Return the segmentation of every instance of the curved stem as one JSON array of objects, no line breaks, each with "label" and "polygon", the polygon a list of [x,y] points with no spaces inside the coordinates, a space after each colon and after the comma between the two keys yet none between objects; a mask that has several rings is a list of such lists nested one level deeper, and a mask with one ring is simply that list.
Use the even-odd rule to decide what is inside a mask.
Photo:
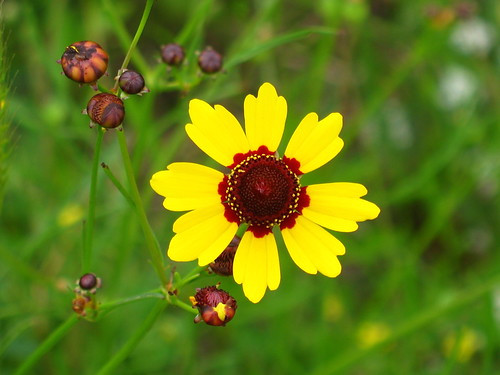
[{"label": "curved stem", "polygon": [[45,354],[58,342],[63,338],[73,325],[75,325],[78,321],[78,316],[75,314],[73,314],[64,322],[44,340],[40,346],[33,352],[30,355],[15,372],[14,375],[22,375],[28,373],[31,368],[38,362],[41,357]]},{"label": "curved stem", "polygon": [[[132,55],[139,40],[141,36],[150,14],[152,6],[153,6],[154,0],[147,0],[143,13],[142,17],[133,39],[130,45],[121,67],[119,73],[126,69],[130,61]],[[113,90],[117,91],[118,85],[118,80],[116,80]]]},{"label": "curved stem", "polygon": [[96,375],[104,375],[112,373],[115,368],[128,357],[128,356],[135,348],[139,342],[150,330],[155,322],[167,305],[167,301],[162,300],[157,302],[146,318],[139,327],[120,349],[100,370]]},{"label": "curved stem", "polygon": [[82,274],[90,271],[92,259],[92,250],[93,234],[95,218],[96,194],[97,177],[98,171],[99,160],[104,131],[99,127],[97,130],[97,136],[92,166],[90,187],[89,200],[88,214],[85,227],[84,240],[82,259]]},{"label": "curved stem", "polygon": [[142,201],[136,182],[131,161],[126,142],[124,131],[122,130],[117,132],[123,161],[128,181],[129,181],[131,197],[134,203],[137,213],[145,238],[151,261],[160,280],[163,286],[167,285],[169,281],[164,271],[163,258],[159,244],[153,232],[148,220],[143,206]]},{"label": "curved stem", "polygon": [[130,297],[128,297],[113,301],[101,304],[99,307],[99,313],[98,318],[100,319],[104,316],[112,311],[116,308],[131,303],[143,300],[150,299],[165,299],[165,293],[161,292],[161,288],[159,288],[152,291],[138,295]]}]

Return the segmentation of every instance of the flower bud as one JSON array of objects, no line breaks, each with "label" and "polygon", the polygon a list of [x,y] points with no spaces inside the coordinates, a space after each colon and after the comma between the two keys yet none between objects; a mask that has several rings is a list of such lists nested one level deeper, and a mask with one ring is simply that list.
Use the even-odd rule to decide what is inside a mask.
[{"label": "flower bud", "polygon": [[150,91],[145,89],[145,82],[143,77],[140,73],[130,70],[126,70],[120,75],[119,80],[119,85],[122,90],[126,93],[131,94],[137,94]]},{"label": "flower bud", "polygon": [[74,81],[82,83],[94,83],[106,72],[108,64],[108,55],[99,44],[91,41],[79,41],[81,42],[76,42],[67,47],[61,58],[58,62],[61,64],[64,74],[69,78]]},{"label": "flower bud", "polygon": [[162,46],[161,55],[163,62],[171,66],[179,66],[184,60],[185,56],[185,52],[182,46],[174,43],[171,43],[166,45]]},{"label": "flower bud", "polygon": [[210,286],[202,288],[198,288],[194,297],[190,297],[193,307],[198,309],[199,313],[195,319],[195,324],[203,320],[206,324],[216,326],[223,326],[234,317],[237,307],[236,300],[223,290],[220,289],[216,286]]},{"label": "flower bud", "polygon": [[236,252],[237,249],[241,240],[240,236],[235,236],[230,243],[214,262],[210,263],[209,267],[211,271],[219,275],[224,276],[229,276],[233,275],[233,263]]},{"label": "flower bud", "polygon": [[84,290],[92,291],[93,289],[100,288],[101,284],[101,279],[96,277],[96,275],[92,273],[86,273],[79,279],[78,283],[81,289]]},{"label": "flower bud", "polygon": [[96,123],[105,128],[114,128],[120,125],[124,119],[125,109],[122,100],[115,95],[106,93],[100,93],[93,96],[87,104],[86,112],[92,121],[92,122]]},{"label": "flower bud", "polygon": [[198,64],[200,68],[204,73],[211,74],[219,72],[222,68],[222,55],[216,51],[211,47],[206,47],[200,54],[198,57]]}]

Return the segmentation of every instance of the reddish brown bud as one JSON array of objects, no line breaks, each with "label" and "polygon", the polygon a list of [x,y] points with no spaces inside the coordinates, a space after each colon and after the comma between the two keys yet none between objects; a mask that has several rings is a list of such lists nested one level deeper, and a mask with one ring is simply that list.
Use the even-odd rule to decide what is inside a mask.
[{"label": "reddish brown bud", "polygon": [[214,262],[209,264],[210,270],[219,275],[225,276],[229,276],[233,275],[233,263],[237,248],[241,240],[240,236],[235,236],[230,243]]},{"label": "reddish brown bud", "polygon": [[137,94],[143,92],[145,86],[145,82],[143,77],[140,73],[130,70],[125,70],[121,75],[119,79],[119,85],[122,90],[126,93],[131,94]]},{"label": "reddish brown bud", "polygon": [[203,320],[206,324],[216,326],[223,326],[234,317],[237,307],[236,300],[223,290],[219,289],[217,286],[208,286],[210,287],[198,288],[194,297],[190,297],[193,307],[198,308],[199,314],[195,319],[195,323]]},{"label": "reddish brown bud", "polygon": [[67,77],[74,81],[82,83],[94,83],[105,73],[108,65],[108,55],[99,44],[91,41],[79,41],[81,42],[76,42],[67,47],[60,60],[61,65],[64,73]]},{"label": "reddish brown bud", "polygon": [[82,289],[86,290],[90,290],[96,287],[98,283],[98,280],[95,274],[91,273],[85,273],[79,280],[79,285]]},{"label": "reddish brown bud", "polygon": [[120,125],[124,119],[125,109],[122,100],[115,95],[106,93],[100,93],[93,96],[90,100],[87,105],[86,111],[92,122],[96,123],[106,128],[114,128]]},{"label": "reddish brown bud", "polygon": [[204,73],[211,74],[218,72],[222,69],[222,55],[216,51],[211,47],[206,47],[200,54],[198,57],[198,64],[200,68]]},{"label": "reddish brown bud", "polygon": [[171,66],[177,66],[181,64],[184,60],[185,56],[185,52],[182,46],[174,43],[172,43],[162,46],[161,55],[163,62]]}]

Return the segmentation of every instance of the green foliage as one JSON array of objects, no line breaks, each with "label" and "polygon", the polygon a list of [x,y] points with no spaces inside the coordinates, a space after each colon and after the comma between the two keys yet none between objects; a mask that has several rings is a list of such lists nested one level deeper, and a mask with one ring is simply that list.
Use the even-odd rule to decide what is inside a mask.
[{"label": "green foliage", "polygon": [[[4,28],[0,40],[0,104],[0,145],[0,188],[6,180],[0,228],[0,374],[189,374],[492,374],[500,366],[498,309],[500,201],[498,53],[493,44],[499,7],[492,1],[473,3],[468,15],[455,4],[440,6],[431,3],[376,0],[323,1],[283,0],[226,1],[214,0],[156,1],[128,66],[144,75],[150,94],[127,99],[124,127],[140,195],[149,220],[163,252],[172,237],[172,223],[178,215],[165,210],[148,185],[151,175],[173,161],[211,162],[187,138],[183,125],[189,121],[187,104],[193,97],[224,105],[242,121],[242,101],[265,81],[272,82],[288,102],[287,130],[280,151],[305,113],[316,112],[322,117],[334,111],[344,114],[344,149],[334,161],[304,177],[304,182],[357,181],[364,184],[382,212],[376,221],[363,223],[355,234],[334,234],[346,244],[342,273],[337,279],[307,275],[294,265],[283,246],[279,247],[283,281],[276,292],[268,292],[260,304],[251,304],[231,279],[224,279],[221,286],[238,300],[237,316],[224,328],[192,324],[193,315],[159,300],[158,279],[145,249],[155,241],[144,238],[144,219],[136,215],[136,196],[123,197],[111,179],[118,180],[129,194],[128,172],[121,162],[123,146],[114,130],[104,134],[98,162],[105,162],[108,168],[96,171],[95,224],[85,267],[103,278],[103,287],[96,293],[104,312],[93,322],[76,318],[72,310],[75,282],[82,272],[84,225],[88,210],[96,132],[80,112],[94,93],[89,86],[80,87],[60,74],[61,67],[55,62],[71,42],[94,39],[110,53],[109,75],[98,82],[104,88],[111,88],[137,30],[146,1],[97,0],[36,2],[11,0],[3,3]],[[227,71],[210,77],[200,75],[195,54],[208,45],[223,53]],[[187,52],[186,66],[169,69],[159,61],[161,44],[180,42]],[[180,283],[179,301],[185,301],[199,287],[216,283],[219,279],[204,273],[198,280]],[[471,26],[483,39],[469,45],[459,32]],[[184,276],[196,264],[176,264],[176,270]],[[9,150],[9,180],[2,179]],[[10,137],[9,119],[14,123],[15,137]]]},{"label": "green foliage", "polygon": [[[9,62],[6,51],[6,39],[2,16],[0,14],[0,212],[2,211],[2,207],[4,192],[4,188],[7,180],[8,158],[11,149],[10,138],[10,124],[9,117],[6,113],[7,99],[10,84],[8,74],[9,66]],[[3,2],[0,2],[0,11],[2,10]]]}]

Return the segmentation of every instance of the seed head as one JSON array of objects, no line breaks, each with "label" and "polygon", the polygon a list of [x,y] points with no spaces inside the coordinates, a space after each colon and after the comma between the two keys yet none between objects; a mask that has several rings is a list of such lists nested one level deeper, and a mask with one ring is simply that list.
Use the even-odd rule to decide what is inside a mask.
[{"label": "seed head", "polygon": [[60,60],[58,61],[61,65],[65,75],[72,80],[81,83],[88,83],[94,86],[96,81],[106,72],[108,64],[108,55],[100,45],[92,41],[79,41],[81,42],[76,42],[67,47]]},{"label": "seed head", "polygon": [[86,112],[92,121],[92,122],[96,123],[105,128],[114,128],[119,126],[123,121],[125,114],[125,109],[122,100],[115,95],[106,93],[100,93],[93,96],[87,104]]}]

